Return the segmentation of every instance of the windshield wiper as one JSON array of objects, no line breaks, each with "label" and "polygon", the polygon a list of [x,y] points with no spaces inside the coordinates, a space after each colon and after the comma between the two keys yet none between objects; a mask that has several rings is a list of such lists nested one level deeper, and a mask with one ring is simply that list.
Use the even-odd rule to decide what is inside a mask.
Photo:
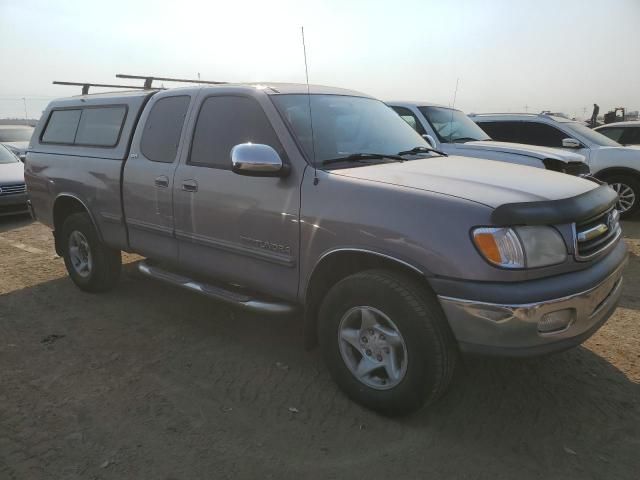
[{"label": "windshield wiper", "polygon": [[423,146],[418,146],[411,149],[399,152],[397,155],[400,156],[413,154],[433,152],[442,156],[448,156],[448,154],[440,150],[435,149],[431,147]]},{"label": "windshield wiper", "polygon": [[354,161],[352,162],[357,162],[369,160],[377,160],[379,159],[386,160],[386,159],[399,162],[403,162],[407,160],[398,155],[389,154],[371,153],[353,153],[346,156],[322,161],[322,165],[327,165],[336,163]]},{"label": "windshield wiper", "polygon": [[[452,140],[452,143],[465,143],[471,141],[483,141],[480,139],[469,137],[460,137]],[[483,139],[486,140],[488,139]]]}]

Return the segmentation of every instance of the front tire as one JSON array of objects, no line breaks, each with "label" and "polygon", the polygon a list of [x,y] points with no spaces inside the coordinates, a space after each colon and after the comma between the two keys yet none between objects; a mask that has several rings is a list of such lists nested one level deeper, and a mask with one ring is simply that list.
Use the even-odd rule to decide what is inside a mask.
[{"label": "front tire", "polygon": [[332,287],[322,303],[319,314],[319,340],[326,364],[334,380],[349,397],[364,406],[388,415],[407,414],[435,401],[445,392],[451,380],[458,355],[455,340],[435,295],[406,275],[384,270],[368,270],[347,277]]},{"label": "front tire", "polygon": [[63,248],[63,258],[69,275],[74,283],[83,291],[94,293],[108,291],[115,286],[119,278],[121,270],[121,251],[106,246],[100,240],[89,215],[85,213],[77,213],[69,216],[63,223],[61,236],[61,244]]},{"label": "front tire", "polygon": [[606,183],[620,196],[616,204],[616,208],[621,212],[621,218],[629,218],[637,214],[640,209],[640,180],[630,175],[625,175],[615,174],[605,178]]}]

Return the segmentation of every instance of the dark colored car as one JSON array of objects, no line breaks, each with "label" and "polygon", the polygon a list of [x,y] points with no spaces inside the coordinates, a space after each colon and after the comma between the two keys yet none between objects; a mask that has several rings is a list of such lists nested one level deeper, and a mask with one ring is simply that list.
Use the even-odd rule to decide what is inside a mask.
[{"label": "dark colored car", "polygon": [[5,147],[0,144],[0,216],[28,213],[27,197],[24,176],[24,169],[23,165],[15,155]]}]

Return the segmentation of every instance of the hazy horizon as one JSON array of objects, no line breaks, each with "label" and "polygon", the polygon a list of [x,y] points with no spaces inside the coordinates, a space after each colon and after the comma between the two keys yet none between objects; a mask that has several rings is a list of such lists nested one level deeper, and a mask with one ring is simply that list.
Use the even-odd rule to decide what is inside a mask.
[{"label": "hazy horizon", "polygon": [[467,112],[553,110],[581,117],[589,116],[594,102],[599,104],[601,114],[619,105],[631,110],[640,110],[640,57],[637,45],[640,35],[640,0],[584,1],[575,0],[553,1],[460,0],[454,3],[435,1],[397,2],[331,1],[313,4],[289,1],[251,2],[215,5],[211,2],[136,2],[112,1],[108,5],[74,1],[0,0],[0,53],[5,67],[0,78],[0,117],[24,117],[24,97],[29,117],[38,117],[50,99],[79,94],[80,88],[51,85],[52,80],[137,84],[141,81],[116,80],[115,73],[197,78],[235,82],[254,81],[305,82],[300,26],[305,25],[310,82],[360,90],[382,99],[414,99],[451,105],[459,78],[455,106]]}]

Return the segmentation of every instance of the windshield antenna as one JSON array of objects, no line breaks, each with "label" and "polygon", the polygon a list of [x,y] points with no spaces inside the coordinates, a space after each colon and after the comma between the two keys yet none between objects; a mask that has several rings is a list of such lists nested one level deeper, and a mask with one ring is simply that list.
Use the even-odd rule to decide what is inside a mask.
[{"label": "windshield antenna", "polygon": [[449,134],[449,143],[451,143],[452,139],[452,129],[453,117],[455,106],[459,81],[459,76],[456,80],[456,84],[454,92],[453,102],[451,108],[451,112],[449,128],[450,129]]},{"label": "windshield antenna", "polygon": [[316,161],[315,144],[312,114],[311,100],[309,82],[308,67],[306,49],[304,30],[304,26],[301,26],[301,30],[303,49],[305,68],[306,81],[308,104],[309,115],[310,121],[311,137],[312,145],[312,161],[314,169],[314,179],[313,184],[316,185],[318,184],[317,170]]}]

